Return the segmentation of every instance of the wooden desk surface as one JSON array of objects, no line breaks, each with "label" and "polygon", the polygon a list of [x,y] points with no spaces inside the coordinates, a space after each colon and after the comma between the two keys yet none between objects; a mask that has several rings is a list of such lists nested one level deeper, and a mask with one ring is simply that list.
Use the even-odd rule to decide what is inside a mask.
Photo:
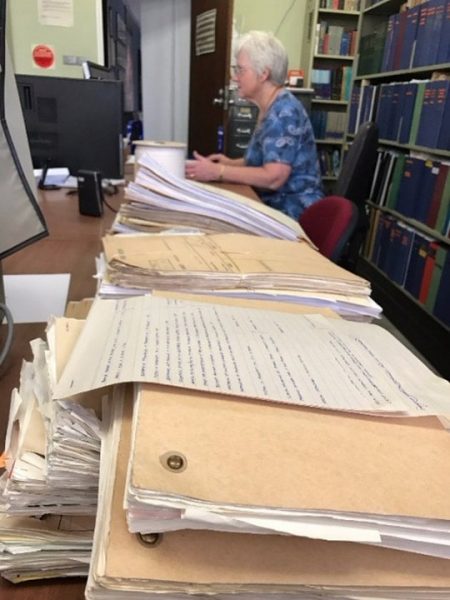
[{"label": "wooden desk surface", "polygon": [[[39,202],[47,222],[49,236],[25,248],[2,261],[3,274],[38,274],[71,273],[68,300],[79,300],[96,295],[96,280],[92,277],[95,273],[95,258],[101,251],[101,238],[107,231],[113,222],[115,215],[106,205],[102,218],[79,215],[77,194],[68,195],[65,190],[47,192],[39,192]],[[10,352],[0,372],[0,444],[2,451],[9,411],[11,391],[18,386],[22,360],[31,360],[32,356],[29,345],[30,340],[37,338],[44,338],[46,323],[15,324],[13,344]],[[73,578],[34,582],[14,585],[0,577],[0,600],[84,600],[85,579]],[[225,185],[220,186],[256,199],[256,194],[246,186]],[[106,196],[106,200],[116,211],[123,200],[123,188],[115,196]],[[3,340],[6,326],[1,324]]]}]

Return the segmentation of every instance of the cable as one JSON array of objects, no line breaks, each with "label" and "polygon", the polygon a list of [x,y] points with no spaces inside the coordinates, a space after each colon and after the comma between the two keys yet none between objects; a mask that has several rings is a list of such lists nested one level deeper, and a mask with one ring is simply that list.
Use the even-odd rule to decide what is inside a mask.
[{"label": "cable", "polygon": [[14,327],[14,323],[12,314],[6,305],[0,302],[0,311],[4,313],[0,323],[3,323],[3,318],[6,317],[7,325],[7,335],[6,340],[0,352],[0,367],[1,367],[9,352],[12,345],[13,331]]},{"label": "cable", "polygon": [[109,204],[103,196],[103,202],[113,213],[117,213],[118,211]]},{"label": "cable", "polygon": [[281,20],[274,33],[274,34],[276,37],[281,27],[289,13],[293,7],[296,1],[297,0],[292,0],[292,1]]}]

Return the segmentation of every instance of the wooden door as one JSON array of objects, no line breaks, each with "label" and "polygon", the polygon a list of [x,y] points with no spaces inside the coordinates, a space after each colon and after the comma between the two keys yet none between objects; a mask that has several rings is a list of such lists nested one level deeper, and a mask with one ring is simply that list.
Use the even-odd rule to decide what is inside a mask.
[{"label": "wooden door", "polygon": [[232,33],[233,0],[191,0],[191,55],[190,78],[189,111],[189,138],[188,142],[189,156],[195,149],[202,154],[209,154],[217,151],[217,131],[219,126],[223,126],[226,135],[228,104],[228,90],[230,75],[230,60]]}]

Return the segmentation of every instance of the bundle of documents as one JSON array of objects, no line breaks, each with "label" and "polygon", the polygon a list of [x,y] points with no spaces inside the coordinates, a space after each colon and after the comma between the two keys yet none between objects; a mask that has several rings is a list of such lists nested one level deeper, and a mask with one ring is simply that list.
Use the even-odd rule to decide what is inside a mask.
[{"label": "bundle of documents", "polygon": [[119,300],[95,300],[69,359],[54,390],[57,399],[123,382],[147,382],[302,406],[379,415],[449,415],[450,383],[436,375],[390,333],[377,325],[327,318],[319,314],[305,315],[151,296],[138,296]]},{"label": "bundle of documents", "polygon": [[47,330],[47,341],[37,339],[32,341],[33,363],[24,362],[22,366],[20,388],[12,393],[3,460],[7,469],[2,478],[3,488],[2,499],[7,513],[17,515],[72,514],[95,514],[96,509],[101,435],[101,398],[105,392],[86,395],[86,397],[52,402],[52,389],[69,355],[83,324],[80,320],[60,318],[50,323]]},{"label": "bundle of documents", "polygon": [[292,218],[262,203],[231,192],[177,177],[168,171],[151,157],[144,154],[139,161],[139,166],[135,180],[127,185],[124,196],[129,201],[121,206],[114,227],[115,231],[158,231],[164,229],[194,230],[206,232],[245,232],[261,236],[295,240],[305,235],[299,224]]},{"label": "bundle of documents", "polygon": [[95,521],[94,517],[66,516],[51,515],[41,519],[30,517],[9,517],[0,513],[0,576],[14,583],[20,583],[26,581],[59,577],[87,576],[88,572],[92,546],[92,541]]},{"label": "bundle of documents", "polygon": [[99,293],[102,297],[121,296],[136,294],[157,289],[185,291],[239,297],[273,300],[331,308],[343,316],[372,318],[381,312],[381,307],[370,298],[370,285],[368,281],[338,266],[316,251],[306,242],[297,242],[265,238],[242,234],[214,234],[210,235],[178,235],[166,236],[126,235],[108,235],[103,238],[103,246],[106,265],[106,273],[101,282]]},{"label": "bundle of documents", "polygon": [[[184,598],[198,595],[227,600],[238,597],[255,598],[347,599],[366,598],[424,600],[447,598],[450,593],[450,573],[448,560],[413,553],[347,542],[335,542],[280,535],[258,535],[204,531],[185,531],[156,535],[138,536],[128,531],[122,504],[127,475],[128,460],[132,444],[131,403],[125,402],[123,416],[107,444],[114,448],[102,457],[99,502],[92,557],[86,593],[87,600],[100,600],[114,598]],[[185,471],[173,476],[181,478],[195,465],[189,462]],[[215,479],[221,479],[219,463]]]},{"label": "bundle of documents", "polygon": [[188,529],[206,529],[254,533],[278,533],[320,539],[365,543],[450,558],[450,472],[448,468],[450,437],[436,418],[414,419],[373,419],[361,416],[245,401],[218,395],[145,384],[136,397],[133,420],[133,440],[129,464],[126,498],[128,527],[131,532],[152,533]]}]

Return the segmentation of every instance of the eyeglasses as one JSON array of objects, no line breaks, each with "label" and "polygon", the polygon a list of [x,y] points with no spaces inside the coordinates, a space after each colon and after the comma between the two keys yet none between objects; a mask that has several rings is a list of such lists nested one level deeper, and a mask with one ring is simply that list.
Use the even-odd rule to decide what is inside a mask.
[{"label": "eyeglasses", "polygon": [[232,69],[233,74],[235,77],[239,77],[246,71],[250,69],[250,67],[237,65],[232,65],[231,69]]}]

